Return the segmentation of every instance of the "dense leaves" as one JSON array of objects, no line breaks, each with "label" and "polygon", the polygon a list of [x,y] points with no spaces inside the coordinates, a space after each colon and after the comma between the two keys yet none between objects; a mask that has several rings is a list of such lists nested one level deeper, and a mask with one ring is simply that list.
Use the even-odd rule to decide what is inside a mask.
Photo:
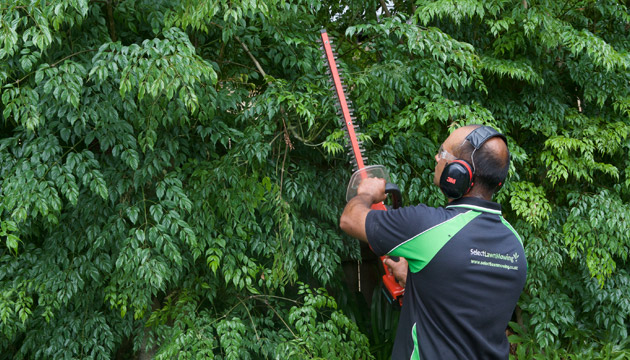
[{"label": "dense leaves", "polygon": [[626,4],[614,1],[396,1],[385,7],[383,1],[320,2],[311,0],[237,1],[218,0],[102,1],[72,0],[41,2],[1,0],[0,5],[0,245],[0,358],[101,358],[126,357],[247,359],[252,358],[386,358],[395,322],[377,295],[370,309],[344,281],[343,263],[355,264],[361,255],[357,242],[342,235],[336,227],[350,170],[318,46],[319,30],[325,27],[334,36],[340,64],[362,131],[370,163],[385,164],[404,193],[404,202],[444,205],[444,198],[432,184],[435,153],[443,139],[457,126],[473,123],[493,125],[508,136],[513,163],[509,182],[498,195],[506,217],[523,237],[529,264],[529,278],[512,325],[518,358],[630,358],[626,337],[630,326],[629,219],[630,51],[630,15]]}]

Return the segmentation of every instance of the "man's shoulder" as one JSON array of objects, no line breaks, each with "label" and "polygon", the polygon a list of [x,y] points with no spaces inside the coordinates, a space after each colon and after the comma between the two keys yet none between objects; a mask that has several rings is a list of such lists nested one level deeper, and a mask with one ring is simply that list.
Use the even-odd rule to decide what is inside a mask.
[{"label": "man's shoulder", "polygon": [[421,203],[416,205],[403,207],[386,211],[373,210],[369,212],[366,218],[366,227],[375,226],[379,228],[394,228],[409,235],[415,234],[449,220],[466,210],[460,209],[448,209],[444,207],[433,207]]},{"label": "man's shoulder", "polygon": [[419,203],[419,204],[401,207],[396,209],[389,209],[386,211],[373,210],[368,213],[368,218],[369,216],[378,217],[390,217],[394,219],[404,219],[410,216],[419,216],[426,217],[437,216],[442,217],[448,213],[453,214],[444,207],[435,207],[429,206],[425,204]]}]

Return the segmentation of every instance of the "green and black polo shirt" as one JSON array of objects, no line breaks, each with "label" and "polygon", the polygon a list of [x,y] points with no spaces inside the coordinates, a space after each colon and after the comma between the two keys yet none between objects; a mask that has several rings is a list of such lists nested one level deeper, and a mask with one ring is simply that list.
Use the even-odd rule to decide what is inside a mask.
[{"label": "green and black polo shirt", "polygon": [[409,270],[392,359],[508,359],[509,345],[505,331],[526,280],[527,264],[521,239],[514,229],[501,215],[501,206],[497,203],[469,197],[453,201],[444,208],[434,208],[423,205],[408,207],[387,211],[369,211],[366,221],[366,231],[369,244],[377,255],[401,256],[408,260]]}]

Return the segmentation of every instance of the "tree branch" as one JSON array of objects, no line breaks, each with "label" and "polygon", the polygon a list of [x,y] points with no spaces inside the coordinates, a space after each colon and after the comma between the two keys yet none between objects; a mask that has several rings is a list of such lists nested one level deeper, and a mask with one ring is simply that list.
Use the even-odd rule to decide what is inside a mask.
[{"label": "tree branch", "polygon": [[113,12],[112,0],[107,0],[106,2],[107,20],[110,36],[113,42],[117,42],[117,36],[116,34],[114,21]]},{"label": "tree branch", "polygon": [[[99,49],[86,49],[88,50],[83,50],[66,56],[52,64],[49,66],[52,68],[56,67],[58,64],[65,60],[83,53],[96,51]],[[27,74],[21,78],[11,83],[19,86],[20,83],[38,71],[34,70]]]},{"label": "tree branch", "polygon": [[82,50],[75,53],[69,55],[57,61],[50,66],[51,67],[55,67],[60,63],[63,61],[75,56],[80,55],[80,54],[90,52],[96,51],[99,49],[85,49],[87,50]]},{"label": "tree branch", "polygon": [[[234,37],[239,43],[243,48],[255,65],[260,74],[264,77],[268,76],[262,68],[260,64],[250,51],[245,43],[242,42],[238,36],[234,35]],[[214,22],[211,22],[212,25],[216,26],[222,30],[224,29],[224,27]]]},{"label": "tree branch", "polygon": [[385,1],[386,0],[380,0],[380,3],[382,8],[384,12],[386,17],[391,17],[391,14],[388,8],[387,9],[387,5]]},{"label": "tree branch", "polygon": [[241,41],[239,37],[235,35],[235,38],[241,45],[250,58],[254,63],[256,67],[263,77],[267,76],[265,72],[257,60],[249,50],[246,44]]}]

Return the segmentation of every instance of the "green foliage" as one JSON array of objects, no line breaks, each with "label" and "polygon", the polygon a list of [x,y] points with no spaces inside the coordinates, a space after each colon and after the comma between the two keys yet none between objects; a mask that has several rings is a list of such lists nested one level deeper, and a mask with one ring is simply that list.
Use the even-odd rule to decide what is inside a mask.
[{"label": "green foliage", "polygon": [[544,225],[549,218],[549,212],[551,211],[551,207],[542,187],[538,187],[529,182],[516,182],[511,184],[514,193],[510,199],[510,206],[515,211],[518,216],[523,218],[531,225],[536,228],[539,228]]},{"label": "green foliage", "polygon": [[622,239],[630,232],[626,218],[630,211],[630,207],[615,195],[604,190],[597,194],[592,196],[575,193],[568,194],[569,203],[572,207],[566,223],[563,228],[564,241],[571,259],[586,253],[586,263],[592,276],[596,277],[601,287],[616,269],[617,261],[625,264],[628,260],[630,244]]},{"label": "green foliage", "polygon": [[442,193],[433,185],[434,155],[443,139],[457,126],[473,123],[493,125],[507,135],[513,160],[508,183],[496,197],[504,205],[504,215],[523,237],[529,266],[527,283],[513,327],[517,358],[629,358],[627,336],[630,325],[630,277],[628,271],[630,176],[630,40],[630,14],[623,1],[396,1],[385,11],[381,1],[320,2],[311,0],[265,1],[128,0],[114,1],[0,1],[0,281],[0,359],[141,357],[242,359],[275,358],[387,358],[395,325],[395,315],[375,296],[370,317],[340,299],[349,299],[340,264],[360,259],[359,244],[341,234],[337,225],[350,172],[318,42],[319,30],[325,26],[333,37],[370,163],[386,165],[408,204],[444,205]]}]

